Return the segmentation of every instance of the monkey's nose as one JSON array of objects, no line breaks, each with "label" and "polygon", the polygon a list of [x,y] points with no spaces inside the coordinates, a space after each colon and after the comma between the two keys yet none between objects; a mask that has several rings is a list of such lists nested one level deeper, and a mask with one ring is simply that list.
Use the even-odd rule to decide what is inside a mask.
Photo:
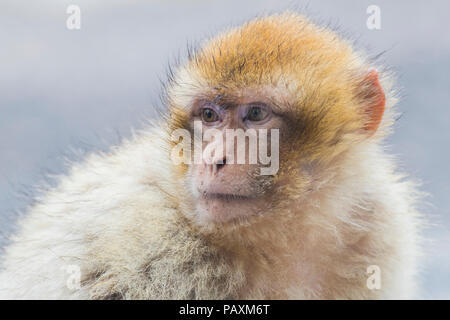
[{"label": "monkey's nose", "polygon": [[224,157],[223,159],[219,160],[215,163],[216,171],[218,171],[224,167],[226,163],[226,158]]}]

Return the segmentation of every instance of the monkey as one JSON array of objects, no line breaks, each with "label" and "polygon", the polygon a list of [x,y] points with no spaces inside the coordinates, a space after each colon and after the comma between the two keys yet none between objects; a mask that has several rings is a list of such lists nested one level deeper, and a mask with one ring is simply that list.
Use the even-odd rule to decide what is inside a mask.
[{"label": "monkey", "polygon": [[[397,99],[391,74],[371,64],[366,55],[329,28],[317,25],[302,15],[288,11],[256,18],[205,41],[169,77],[165,91],[166,114],[106,153],[91,153],[82,161],[73,164],[67,174],[61,176],[56,186],[48,189],[18,222],[18,230],[5,248],[0,275],[0,297],[11,299],[396,299],[413,298],[417,292],[417,277],[421,252],[420,234],[422,217],[417,207],[420,196],[415,183],[398,172],[395,159],[384,151],[383,141],[392,130]],[[235,163],[231,159],[237,146],[227,149],[218,143],[228,130],[239,130],[266,130],[270,156],[280,155],[277,166],[270,174],[261,174],[267,163]],[[173,154],[192,159],[195,155],[179,147],[181,139],[174,134],[180,129],[192,134],[187,146],[197,145],[202,155],[215,143],[219,146],[208,160],[175,163]],[[213,129],[219,138],[203,139],[203,133]]]}]

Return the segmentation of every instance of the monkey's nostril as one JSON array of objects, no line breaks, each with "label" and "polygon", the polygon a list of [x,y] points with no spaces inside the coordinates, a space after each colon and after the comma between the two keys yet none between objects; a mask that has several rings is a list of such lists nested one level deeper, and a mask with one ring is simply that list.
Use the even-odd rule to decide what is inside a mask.
[{"label": "monkey's nostril", "polygon": [[220,162],[222,163],[216,163],[216,167],[218,171],[219,170],[224,167],[226,163],[226,159],[225,158]]}]

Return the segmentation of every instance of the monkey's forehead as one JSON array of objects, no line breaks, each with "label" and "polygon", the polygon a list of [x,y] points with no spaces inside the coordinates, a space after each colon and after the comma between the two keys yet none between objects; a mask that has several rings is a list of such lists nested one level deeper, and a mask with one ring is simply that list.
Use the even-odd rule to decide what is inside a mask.
[{"label": "monkey's forehead", "polygon": [[347,42],[342,40],[333,32],[326,28],[316,26],[303,16],[292,13],[283,13],[253,20],[240,27],[221,34],[207,42],[192,58],[186,66],[189,70],[207,81],[209,85],[246,86],[265,84],[277,84],[281,78],[288,78],[292,81],[296,81],[304,86],[309,79],[325,80],[338,77],[344,80],[351,70],[358,69],[358,57]]}]

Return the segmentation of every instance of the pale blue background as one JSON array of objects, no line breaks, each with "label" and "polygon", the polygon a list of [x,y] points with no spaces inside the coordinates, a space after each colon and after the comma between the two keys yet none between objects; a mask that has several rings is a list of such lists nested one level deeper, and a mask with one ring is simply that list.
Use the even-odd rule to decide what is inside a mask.
[{"label": "pale blue background", "polygon": [[[40,184],[44,174],[64,172],[63,156],[75,157],[72,149],[92,150],[118,142],[118,135],[128,136],[132,127],[139,128],[144,118],[153,116],[160,89],[159,79],[164,79],[167,65],[185,52],[187,41],[196,42],[232,24],[237,24],[258,14],[274,12],[289,8],[304,10],[316,20],[341,26],[343,32],[352,36],[373,55],[385,51],[383,60],[397,72],[403,97],[399,107],[403,114],[396,126],[396,132],[390,140],[390,150],[401,158],[401,167],[423,182],[423,189],[431,194],[424,209],[433,224],[428,230],[426,247],[428,254],[423,271],[422,298],[450,298],[450,176],[449,163],[450,129],[449,87],[450,65],[450,2],[444,0],[412,1],[304,1],[254,0],[250,1],[172,0],[158,1],[64,0],[2,0],[0,4],[0,230],[6,233],[14,226],[15,212],[23,210],[33,186]],[[78,4],[82,11],[82,28],[78,31],[66,30],[67,4]],[[371,4],[380,5],[382,21],[380,32],[366,29],[366,7]]]}]

